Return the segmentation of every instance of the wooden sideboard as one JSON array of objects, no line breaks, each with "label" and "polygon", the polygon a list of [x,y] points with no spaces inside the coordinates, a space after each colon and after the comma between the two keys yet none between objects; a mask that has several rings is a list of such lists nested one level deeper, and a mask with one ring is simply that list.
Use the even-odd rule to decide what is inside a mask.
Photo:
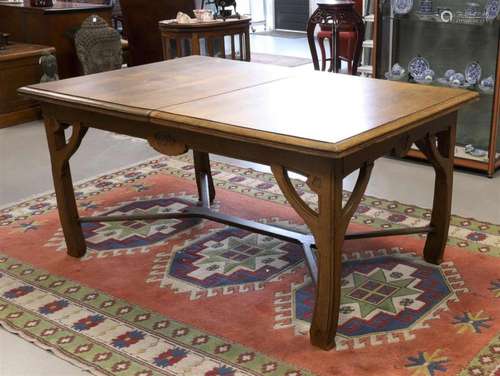
[{"label": "wooden sideboard", "polygon": [[39,117],[40,113],[39,107],[34,100],[18,95],[17,90],[20,87],[39,82],[42,75],[42,71],[39,62],[40,56],[47,53],[55,53],[55,48],[45,46],[14,43],[9,45],[4,49],[0,50],[0,128],[33,120]]},{"label": "wooden sideboard", "polygon": [[73,38],[74,33],[85,19],[93,14],[99,15],[111,24],[112,5],[58,1],[54,1],[54,6],[50,8],[39,8],[30,6],[28,0],[21,4],[0,3],[0,31],[10,33],[13,41],[24,43],[46,45],[55,47],[58,64],[60,78],[66,78],[80,75],[79,63],[75,52]]}]

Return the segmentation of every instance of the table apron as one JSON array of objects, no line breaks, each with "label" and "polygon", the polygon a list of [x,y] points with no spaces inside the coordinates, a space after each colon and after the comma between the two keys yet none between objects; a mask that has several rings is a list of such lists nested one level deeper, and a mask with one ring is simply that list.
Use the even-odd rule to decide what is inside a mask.
[{"label": "table apron", "polygon": [[266,165],[277,164],[285,166],[290,170],[307,176],[324,174],[334,164],[342,171],[342,175],[346,176],[360,168],[367,163],[372,163],[378,158],[391,155],[404,156],[414,142],[430,135],[436,134],[454,125],[456,117],[456,111],[431,119],[427,122],[414,127],[406,131],[389,133],[378,139],[369,142],[354,149],[348,154],[340,154],[336,156],[325,156],[323,151],[316,155],[307,150],[297,150],[286,144],[278,145],[256,139],[250,140],[222,134],[208,129],[190,130],[162,124],[151,123],[147,116],[132,116],[116,113],[106,113],[106,111],[80,109],[64,105],[59,105],[47,102],[42,104],[43,114],[69,124],[79,122],[90,128],[94,128],[148,140],[157,136],[170,138],[192,150],[216,154]]}]

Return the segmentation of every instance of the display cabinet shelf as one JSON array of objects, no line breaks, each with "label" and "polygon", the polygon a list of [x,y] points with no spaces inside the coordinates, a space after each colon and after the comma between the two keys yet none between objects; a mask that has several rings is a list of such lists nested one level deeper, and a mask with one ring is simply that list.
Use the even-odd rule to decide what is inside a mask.
[{"label": "display cabinet shelf", "polygon": [[[459,114],[457,130],[457,146],[455,156],[456,165],[482,171],[491,177],[500,167],[500,15],[495,18],[490,17],[493,2],[499,0],[477,0],[476,4],[468,0],[416,0],[407,2],[407,14],[396,14],[403,10],[394,8],[395,0],[385,0],[380,3],[378,28],[376,72],[378,78],[391,79],[410,82],[416,85],[423,84],[457,87],[480,92],[479,100],[464,107]],[[422,154],[416,150],[410,150],[409,157],[424,158]],[[427,13],[424,17],[418,12],[425,8]],[[442,17],[443,10],[448,12]]]}]

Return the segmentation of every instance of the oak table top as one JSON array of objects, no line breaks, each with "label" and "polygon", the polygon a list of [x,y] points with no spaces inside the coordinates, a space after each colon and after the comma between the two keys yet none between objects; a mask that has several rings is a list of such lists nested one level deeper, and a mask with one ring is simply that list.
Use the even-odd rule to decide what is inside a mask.
[{"label": "oak table top", "polygon": [[[197,56],[25,87],[18,91],[42,102],[59,214],[69,256],[82,257],[87,249],[81,223],[112,221],[202,218],[233,226],[300,245],[316,288],[315,304],[310,330],[311,343],[326,350],[334,346],[341,302],[342,249],[344,240],[413,234],[427,234],[423,254],[427,262],[438,264],[443,260],[450,221],[456,124],[459,107],[477,97],[474,92],[399,83],[319,72],[303,73],[293,69]],[[192,149],[199,203],[180,212],[123,216],[80,217],[75,199],[69,161],[78,148],[89,127],[93,127],[146,139],[153,148],[161,153],[174,156]],[[429,225],[422,227],[396,228],[367,232],[348,232],[349,223],[362,199],[376,160],[387,154],[405,155],[413,143],[426,155],[435,171],[434,202]],[[269,165],[278,185],[289,203],[304,221],[312,234],[300,233],[228,215],[211,209],[216,193],[210,167],[209,152]],[[288,171],[298,171],[308,178],[306,183],[317,196],[317,208],[312,208],[303,199],[290,180]],[[358,179],[347,203],[343,204],[343,178],[359,168]],[[65,131],[71,124],[72,136],[67,141]]]},{"label": "oak table top", "polygon": [[[61,81],[30,86],[19,90],[24,94],[71,103],[80,107],[95,107],[119,112],[125,114],[145,116],[155,123],[174,122],[180,126],[209,131],[213,130],[246,138],[284,144],[294,147],[328,154],[333,156],[395,132],[402,132],[416,126],[438,114],[454,111],[463,104],[477,98],[478,94],[472,91],[416,85],[335,74],[324,74],[320,72],[300,73],[288,68],[226,60],[200,56],[193,56],[185,58]],[[324,117],[329,111],[335,116],[330,116]]]}]

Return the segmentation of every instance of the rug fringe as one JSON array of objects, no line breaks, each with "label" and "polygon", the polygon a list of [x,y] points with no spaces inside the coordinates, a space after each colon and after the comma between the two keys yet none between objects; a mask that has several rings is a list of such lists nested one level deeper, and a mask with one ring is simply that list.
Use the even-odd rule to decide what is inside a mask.
[{"label": "rug fringe", "polygon": [[80,369],[88,372],[93,375],[98,376],[106,376],[106,374],[101,372],[97,369],[79,361],[71,357],[66,355],[64,352],[60,351],[56,348],[47,345],[37,339],[27,334],[21,330],[10,325],[6,321],[0,320],[0,326],[4,329],[9,333],[16,335],[29,342],[41,349],[51,353],[58,358],[63,360]]}]

